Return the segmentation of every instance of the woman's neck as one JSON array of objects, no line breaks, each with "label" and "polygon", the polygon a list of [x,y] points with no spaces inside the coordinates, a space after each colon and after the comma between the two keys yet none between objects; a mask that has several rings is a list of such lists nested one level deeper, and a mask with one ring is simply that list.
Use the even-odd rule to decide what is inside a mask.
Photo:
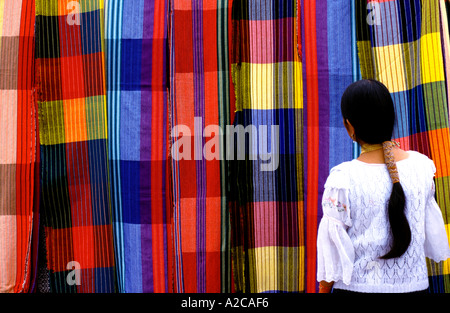
[{"label": "woman's neck", "polygon": [[382,149],[377,149],[377,150],[365,152],[360,154],[360,155],[357,159],[360,161],[367,163],[383,164],[385,163],[383,151]]},{"label": "woman's neck", "polygon": [[[356,159],[358,160],[365,163],[374,164],[385,164],[383,149],[374,149],[376,150],[368,151],[368,149],[365,153],[361,153],[359,157]],[[401,149],[398,147],[394,147],[393,149],[394,157],[396,162],[408,158],[409,154],[405,151]]]}]

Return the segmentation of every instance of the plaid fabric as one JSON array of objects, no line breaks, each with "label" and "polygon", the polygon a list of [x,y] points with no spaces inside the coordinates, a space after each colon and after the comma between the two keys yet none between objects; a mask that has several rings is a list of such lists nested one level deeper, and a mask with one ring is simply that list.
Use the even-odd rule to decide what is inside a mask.
[{"label": "plaid fabric", "polygon": [[103,25],[103,0],[81,0],[78,7],[74,6],[74,2],[57,0],[36,0],[36,82],[38,95],[40,147],[41,151],[41,205],[46,231],[48,267],[50,271],[51,291],[56,292],[111,292],[115,291],[114,268],[114,257],[109,199],[107,146],[106,107],[104,68]]},{"label": "plaid fabric", "polygon": [[39,158],[36,142],[36,120],[37,108],[35,104],[33,92],[34,84],[33,76],[34,50],[34,1],[13,1],[1,0],[0,5],[0,128],[2,132],[0,139],[0,292],[28,292],[33,290],[36,271],[36,255],[39,217],[38,206],[38,182],[35,178],[35,171],[38,167]]},{"label": "plaid fabric", "polygon": [[168,1],[141,1],[105,1],[106,37],[106,51],[109,153],[111,197],[118,282],[119,292],[168,292],[172,290],[171,223],[170,216],[171,210],[170,193],[166,193],[168,181],[167,144],[168,140],[167,101],[168,78],[166,73],[168,61],[167,41],[168,29]]},{"label": "plaid fabric", "polygon": [[[232,244],[234,277],[237,291],[249,292],[304,291],[305,247],[303,205],[304,196],[303,169],[303,85],[299,38],[297,31],[298,9],[295,1],[249,0],[233,2],[232,13],[233,32],[232,37],[232,76],[236,99],[235,106],[234,125],[249,129],[253,126],[252,143],[245,142],[245,160],[238,160],[236,153],[230,163],[230,211],[232,227]],[[279,152],[277,165],[272,157],[272,168],[266,171],[261,170],[261,165],[266,163],[264,153],[276,153],[276,148]],[[234,137],[235,150],[244,148]],[[279,125],[279,135],[272,131],[272,126]],[[266,126],[267,136],[263,133]],[[272,139],[277,143],[273,146]],[[267,144],[266,150],[261,149]]]},{"label": "plaid fabric", "polygon": [[[449,26],[450,12],[450,0],[440,0],[439,3],[440,14],[441,28],[441,36],[443,53],[444,61],[444,68],[449,70],[450,66],[450,30]],[[450,83],[449,74],[447,70],[445,71],[446,81],[446,89],[450,91]],[[450,120],[450,97],[447,97],[449,117]]]},{"label": "plaid fabric", "polygon": [[[437,0],[428,1],[380,1],[374,9],[372,15],[377,14],[372,23],[368,23],[366,1],[356,1],[356,16],[358,47],[362,78],[375,78],[385,83],[391,92],[396,107],[397,123],[394,133],[395,139],[399,141],[403,149],[420,151],[435,161],[437,169],[435,180],[437,201],[442,211],[447,229],[449,224],[450,204],[450,146],[447,83],[444,62],[448,62],[448,54],[443,54],[443,50],[448,52],[448,38],[442,42],[441,36],[447,37],[448,33],[441,34],[440,14],[447,15]],[[448,261],[438,264],[429,261],[430,288],[431,292],[449,292],[450,286],[449,274],[450,268]]]},{"label": "plaid fabric", "polygon": [[[172,136],[171,141],[172,160],[171,167],[173,187],[173,218],[174,276],[174,292],[217,292],[229,290],[230,262],[227,246],[229,242],[227,211],[226,207],[225,162],[219,157],[225,153],[220,147],[223,143],[223,138],[219,136],[217,126],[223,127],[228,122],[229,102],[227,48],[228,42],[228,1],[171,1],[170,53],[171,103],[170,107]],[[211,159],[202,153],[204,148],[216,152]],[[191,153],[180,160],[178,154],[187,151],[189,145]],[[181,149],[174,148],[182,141],[186,145]],[[181,128],[188,129],[182,134],[177,132]],[[214,133],[205,132],[212,129]]]},{"label": "plaid fabric", "polygon": [[[449,79],[450,51],[449,0],[377,1],[367,10],[367,2],[243,0],[189,1],[116,1],[80,0],[78,8],[71,0],[0,0],[0,126],[4,131],[0,147],[0,292],[28,292],[34,288],[40,203],[45,232],[52,292],[229,292],[234,290],[247,292],[316,291],[315,270],[317,224],[322,215],[321,202],[323,184],[333,166],[358,154],[343,128],[338,102],[346,86],[361,77],[379,79],[390,88],[399,115],[394,136],[404,148],[420,151],[434,160],[436,165],[436,195],[448,228],[450,193]],[[230,125],[256,128],[255,142],[245,145],[245,160],[237,160],[239,144],[233,134],[235,147],[228,145],[230,137],[216,135]],[[430,289],[434,292],[449,292],[449,262],[436,264],[429,261]],[[273,171],[262,171],[264,153],[260,153],[261,146],[271,149],[273,124],[279,126],[279,162]],[[192,154],[183,160],[175,159],[189,144]],[[186,126],[190,133],[176,134],[180,125]],[[268,139],[260,132],[259,126],[267,126]],[[232,161],[225,158],[232,147],[235,153]],[[186,146],[169,154],[182,141]]]}]

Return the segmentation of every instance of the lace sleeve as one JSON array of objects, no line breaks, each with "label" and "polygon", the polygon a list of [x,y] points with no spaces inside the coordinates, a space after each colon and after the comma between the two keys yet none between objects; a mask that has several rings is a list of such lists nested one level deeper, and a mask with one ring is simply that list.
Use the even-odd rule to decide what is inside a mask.
[{"label": "lace sleeve", "polygon": [[439,262],[450,258],[450,251],[448,239],[442,214],[440,209],[436,201],[434,196],[435,192],[435,186],[433,181],[432,186],[425,211],[425,256],[437,262]]},{"label": "lace sleeve", "polygon": [[326,182],[322,201],[323,217],[319,225],[317,245],[318,250],[317,275],[317,280],[320,281],[324,280],[329,282],[341,280],[346,284],[350,283],[353,268],[354,256],[354,250],[353,245],[346,231],[349,226],[351,226],[350,209],[348,198],[348,184],[345,176],[343,172],[338,170],[332,170]]}]

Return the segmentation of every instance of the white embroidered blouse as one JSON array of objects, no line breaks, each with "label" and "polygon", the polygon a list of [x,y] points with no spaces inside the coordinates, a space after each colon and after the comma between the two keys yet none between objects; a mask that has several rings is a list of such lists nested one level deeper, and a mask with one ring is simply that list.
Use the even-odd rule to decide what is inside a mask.
[{"label": "white embroidered blouse", "polygon": [[322,201],[323,215],[318,230],[317,249],[317,281],[335,281],[334,288],[360,292],[383,293],[398,293],[425,290],[429,286],[426,257],[438,262],[450,258],[450,250],[442,213],[435,199],[434,175],[436,170],[433,162],[427,156],[410,150],[408,158],[396,163],[406,199],[406,215],[410,225],[412,237],[408,250],[399,258],[384,260],[379,258],[389,251],[390,239],[389,221],[387,214],[387,202],[391,194],[392,184],[387,168],[384,164],[368,164],[355,159],[341,164],[332,169],[326,182]]}]

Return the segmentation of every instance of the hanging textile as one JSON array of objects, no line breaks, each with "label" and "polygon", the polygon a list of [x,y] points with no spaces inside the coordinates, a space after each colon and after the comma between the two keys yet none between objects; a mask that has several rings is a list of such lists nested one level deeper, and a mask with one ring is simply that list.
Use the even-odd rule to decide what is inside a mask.
[{"label": "hanging textile", "polygon": [[45,228],[48,268],[50,272],[51,292],[111,292],[115,291],[113,238],[109,202],[106,109],[103,35],[104,29],[103,0],[75,1],[36,0],[36,82],[38,95],[40,147],[41,151],[41,206]]},{"label": "hanging textile", "polygon": [[168,182],[167,145],[168,140],[167,99],[168,77],[167,73],[168,55],[167,46],[168,22],[168,1],[110,1],[105,1],[106,39],[106,55],[109,155],[111,184],[111,198],[114,235],[119,292],[168,292],[172,290],[171,226],[170,221],[171,207]]},{"label": "hanging textile", "polygon": [[304,58],[303,62],[304,80],[304,134],[305,141],[303,147],[305,184],[304,193],[305,201],[306,245],[306,292],[311,293],[318,291],[318,285],[316,279],[316,258],[317,228],[322,216],[322,199],[325,181],[332,167],[352,159],[353,147],[343,124],[340,106],[341,96],[348,85],[352,83],[355,78],[352,49],[355,44],[352,40],[352,7],[350,2],[308,1],[303,1],[302,22],[302,44]]},{"label": "hanging textile", "polygon": [[235,106],[235,101],[233,83],[231,77],[230,47],[232,32],[232,0],[217,0],[217,12],[216,16],[217,38],[217,57],[218,109],[218,124],[223,136],[219,138],[220,180],[221,195],[220,196],[221,205],[220,226],[221,235],[220,252],[220,267],[221,287],[220,292],[227,293],[235,292],[235,287],[233,281],[233,272],[231,250],[231,231],[230,214],[229,195],[230,189],[229,172],[230,166],[227,154],[229,149],[227,140],[226,129],[232,122],[234,118]]},{"label": "hanging textile", "polygon": [[234,127],[235,133],[228,137],[234,144],[234,154],[230,163],[230,211],[232,227],[232,245],[234,278],[237,292],[291,292],[304,291],[304,279],[305,269],[304,258],[305,248],[303,206],[303,92],[301,52],[298,29],[298,8],[295,1],[264,1],[234,1],[232,11],[232,75],[236,100],[235,104]]},{"label": "hanging textile", "polygon": [[[440,17],[441,25],[441,35],[443,54],[444,60],[444,64],[446,87],[447,90],[450,90],[450,81],[449,77],[450,73],[449,74],[450,64],[450,30],[449,26],[450,8],[450,0],[439,0]],[[449,118],[450,120],[450,97],[447,96]]]},{"label": "hanging textile", "polygon": [[174,292],[213,292],[228,291],[230,287],[230,262],[228,250],[229,227],[227,218],[226,187],[226,163],[223,146],[224,138],[221,133],[228,121],[229,108],[228,67],[228,34],[227,30],[228,18],[228,1],[196,1],[172,1],[170,23],[170,90],[171,168],[173,188],[173,216]]},{"label": "hanging textile", "polygon": [[[403,150],[416,150],[426,155],[434,161],[437,169],[435,176],[436,194],[437,201],[442,211],[446,227],[448,227],[450,207],[450,146],[447,83],[445,75],[443,49],[448,51],[448,42],[442,41],[440,14],[445,14],[440,8],[439,0],[428,1],[386,1],[369,4],[363,1],[356,1],[356,18],[359,56],[362,78],[376,78],[386,85],[391,92],[397,112],[397,122],[394,131],[394,138],[399,141]],[[435,292],[449,292],[450,286],[449,274],[450,268],[448,261],[437,264],[429,260],[430,291]]]},{"label": "hanging textile", "polygon": [[39,184],[36,173],[38,167],[39,159],[36,135],[37,108],[35,102],[33,90],[34,86],[33,74],[34,58],[34,1],[16,1],[0,0],[0,127],[2,134],[0,138],[0,293],[10,292],[23,293],[33,291],[35,282],[39,216],[38,205],[39,197],[38,192]]}]

